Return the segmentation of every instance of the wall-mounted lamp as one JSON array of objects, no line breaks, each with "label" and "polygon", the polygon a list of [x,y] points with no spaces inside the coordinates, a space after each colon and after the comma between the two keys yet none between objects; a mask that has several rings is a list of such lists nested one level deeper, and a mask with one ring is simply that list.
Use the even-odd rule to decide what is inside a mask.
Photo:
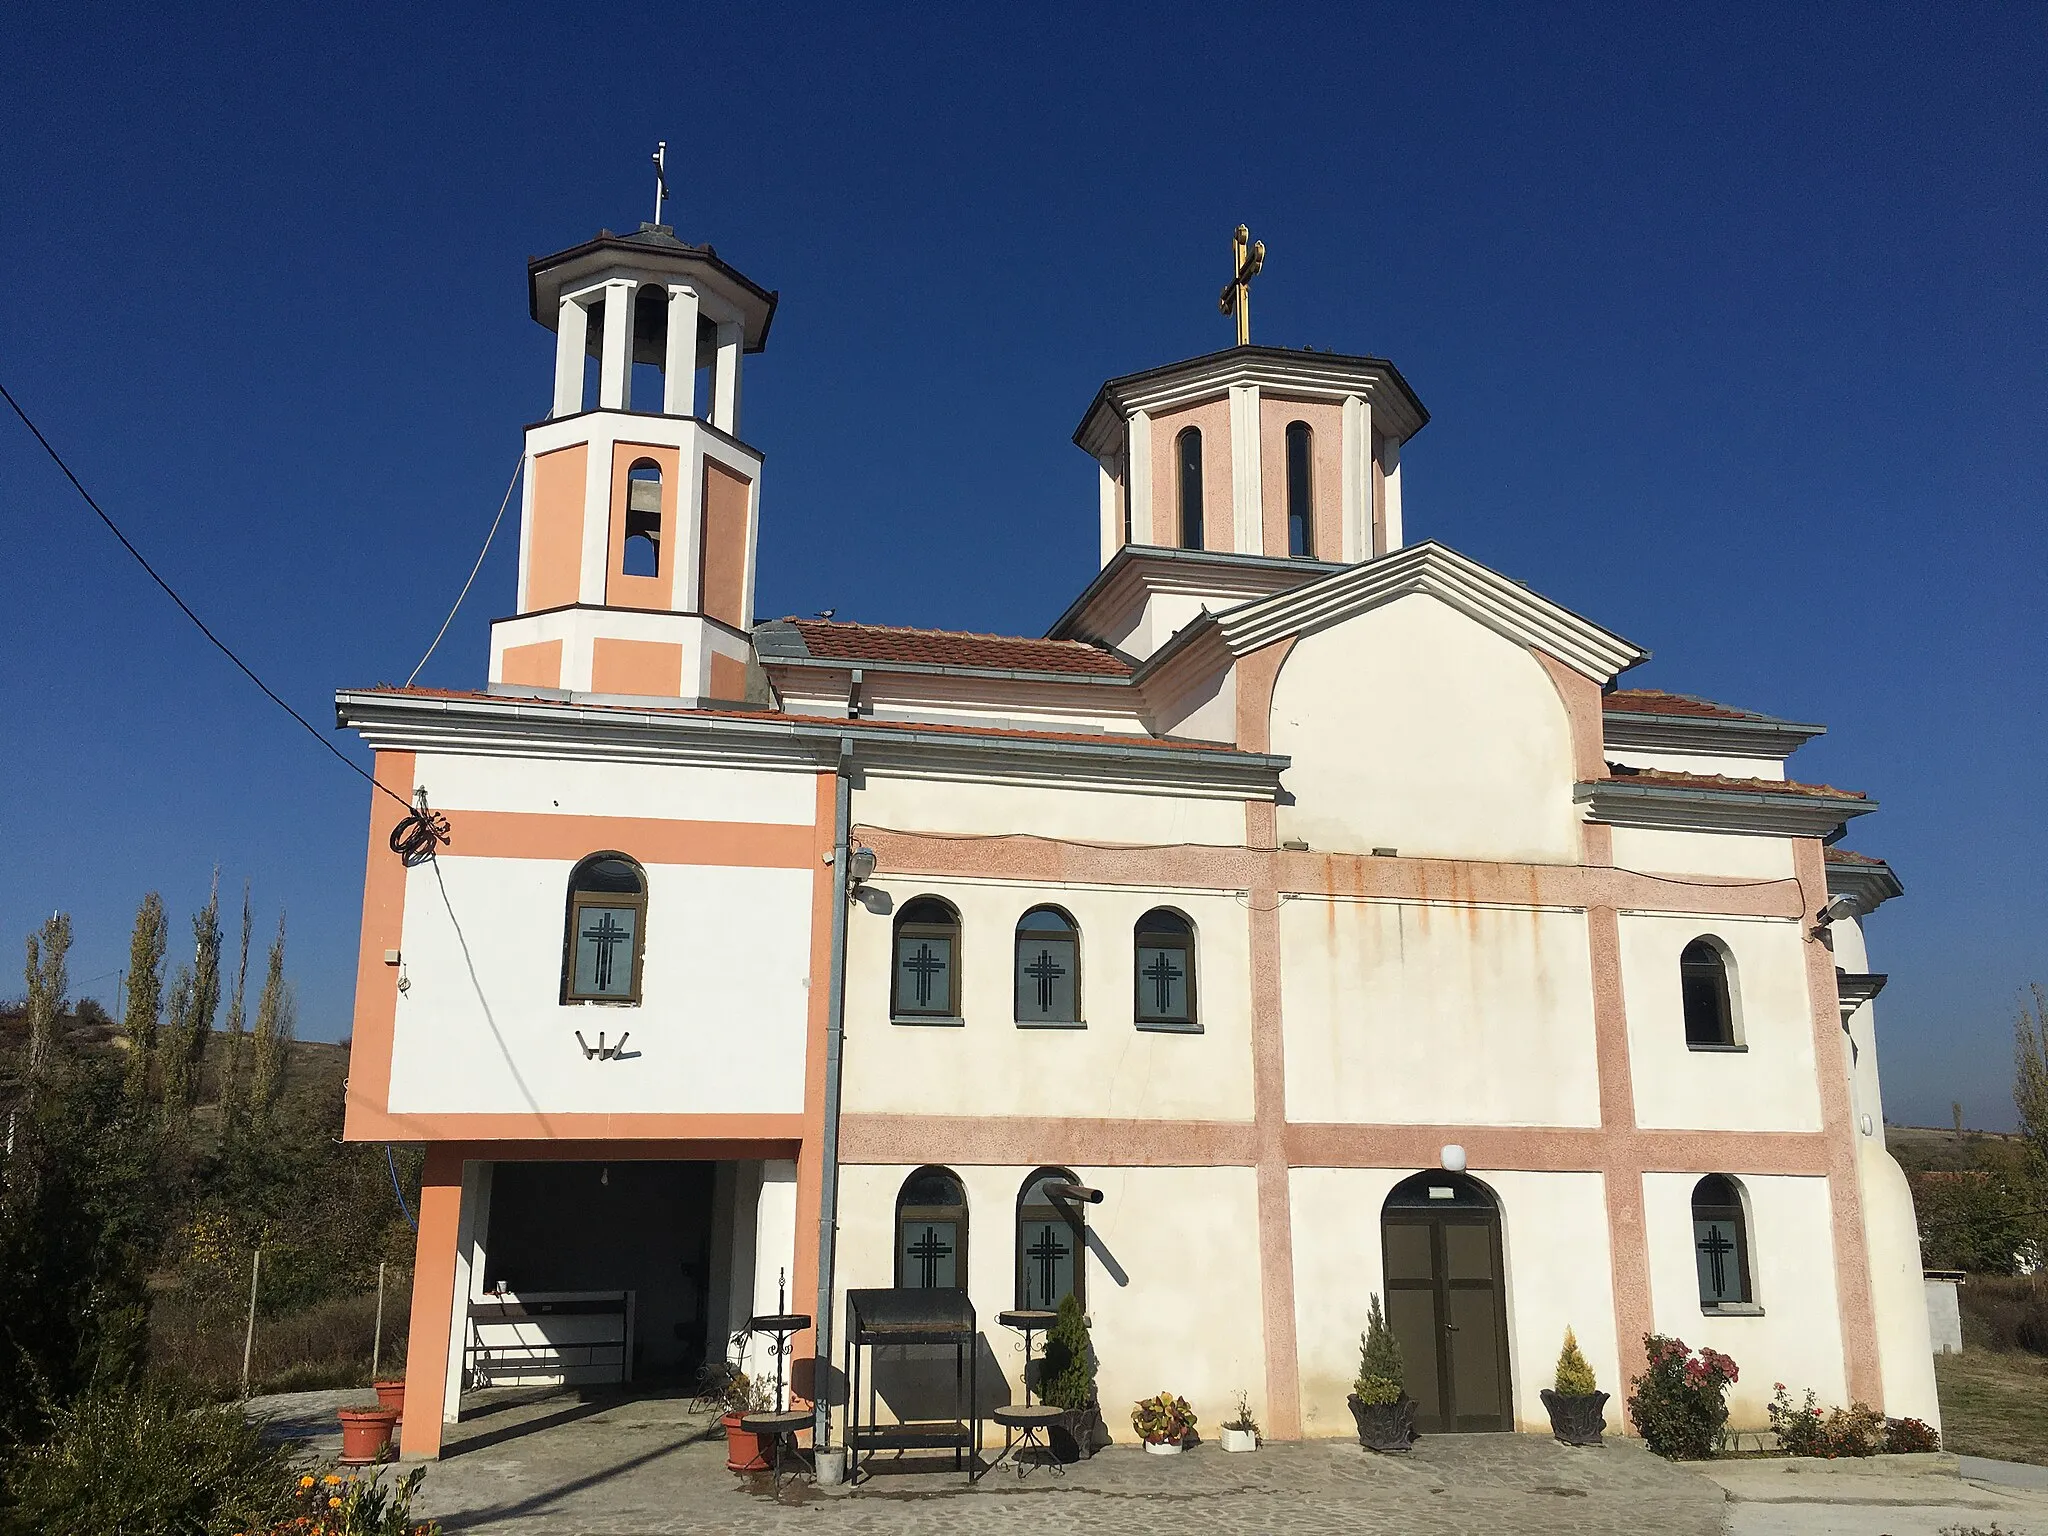
[{"label": "wall-mounted lamp", "polygon": [[1464,1146],[1456,1144],[1447,1144],[1440,1149],[1440,1165],[1443,1170],[1456,1174],[1465,1173],[1467,1166],[1467,1155]]},{"label": "wall-mounted lamp", "polygon": [[859,885],[873,876],[877,866],[877,856],[873,850],[865,846],[856,845],[850,849],[849,864],[849,875],[852,885]]}]

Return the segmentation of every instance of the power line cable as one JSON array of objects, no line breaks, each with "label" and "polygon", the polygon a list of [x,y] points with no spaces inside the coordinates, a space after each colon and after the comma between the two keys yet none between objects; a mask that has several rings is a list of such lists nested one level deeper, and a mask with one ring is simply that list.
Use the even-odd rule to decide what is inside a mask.
[{"label": "power line cable", "polygon": [[412,812],[414,804],[376,780],[372,774],[347,756],[290,704],[281,697],[228,646],[207,625],[141,553],[87,489],[4,384],[0,382],[0,394],[89,507],[137,563],[211,643],[269,699],[299,724],[320,746],[342,764]]},{"label": "power line cable", "polygon": [[479,572],[507,508],[512,494],[517,485],[524,462],[524,451],[523,447],[497,514],[488,532],[480,553],[453,606],[426,652],[406,680],[406,687],[410,688],[446,634]]}]

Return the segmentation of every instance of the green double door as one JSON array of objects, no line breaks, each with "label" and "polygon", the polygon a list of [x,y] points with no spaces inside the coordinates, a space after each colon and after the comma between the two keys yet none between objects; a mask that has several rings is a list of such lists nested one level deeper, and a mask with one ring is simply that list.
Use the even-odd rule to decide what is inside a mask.
[{"label": "green double door", "polygon": [[1406,1390],[1419,1403],[1416,1426],[1421,1433],[1504,1431],[1513,1429],[1500,1220],[1489,1196],[1466,1180],[1448,1180],[1440,1174],[1422,1176],[1411,1195],[1406,1184],[1390,1198],[1383,1219],[1388,1321],[1402,1348]]}]

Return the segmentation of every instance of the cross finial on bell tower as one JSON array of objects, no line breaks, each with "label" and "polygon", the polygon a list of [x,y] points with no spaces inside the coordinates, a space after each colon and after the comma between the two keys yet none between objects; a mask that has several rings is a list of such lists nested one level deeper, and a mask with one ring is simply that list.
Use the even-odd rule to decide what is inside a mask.
[{"label": "cross finial on bell tower", "polygon": [[1236,317],[1236,345],[1248,345],[1250,341],[1249,290],[1251,279],[1261,271],[1265,255],[1264,242],[1252,242],[1247,225],[1240,224],[1233,234],[1233,280],[1223,288],[1219,300],[1219,310],[1223,315]]},{"label": "cross finial on bell tower", "polygon": [[651,157],[656,170],[657,196],[653,223],[657,226],[663,225],[664,206],[668,193],[665,176],[665,159],[666,145],[665,141],[658,141],[657,146]]}]

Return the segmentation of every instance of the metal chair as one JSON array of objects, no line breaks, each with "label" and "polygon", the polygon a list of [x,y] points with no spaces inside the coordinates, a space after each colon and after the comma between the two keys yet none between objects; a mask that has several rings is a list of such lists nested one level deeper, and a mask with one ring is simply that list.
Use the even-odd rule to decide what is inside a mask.
[{"label": "metal chair", "polygon": [[1025,1404],[999,1405],[991,1410],[990,1417],[1005,1430],[1004,1448],[983,1471],[983,1476],[997,1469],[1006,1458],[1011,1460],[1021,1480],[1031,1465],[1048,1466],[1055,1476],[1063,1476],[1065,1467],[1045,1436],[1046,1432],[1065,1415],[1066,1410],[1045,1404]]}]

